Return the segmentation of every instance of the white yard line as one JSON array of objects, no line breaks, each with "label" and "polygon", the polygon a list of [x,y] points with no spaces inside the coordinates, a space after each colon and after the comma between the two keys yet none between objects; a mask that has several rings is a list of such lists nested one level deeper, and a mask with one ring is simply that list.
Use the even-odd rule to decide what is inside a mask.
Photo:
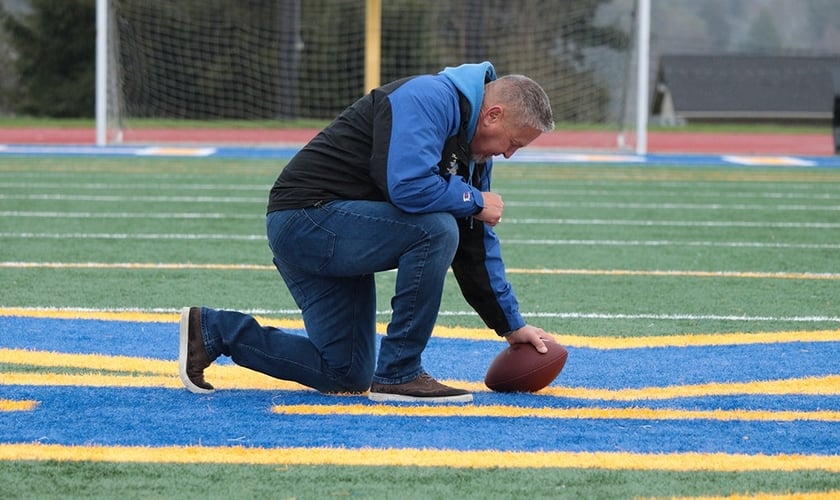
[{"label": "white yard line", "polygon": [[[591,201],[519,201],[514,200],[506,202],[506,206],[519,207],[550,208],[596,208],[619,209],[672,210],[686,210],[789,211],[840,211],[840,205],[779,204],[707,203],[655,203]],[[0,200],[57,201],[80,201],[125,203],[130,202],[216,203],[267,203],[267,196],[253,197],[237,197],[208,195],[202,196],[122,195],[101,194],[95,195],[49,193],[31,193],[27,194],[0,194]]]},{"label": "white yard line", "polygon": [[[608,246],[652,246],[663,247],[667,246],[753,248],[800,249],[840,249],[840,244],[821,244],[770,242],[753,242],[747,241],[737,242],[689,241],[667,240],[588,240],[566,239],[504,239],[503,243],[507,245]],[[267,237],[262,234],[241,235],[221,234],[151,233],[40,233],[18,232],[0,232],[0,239],[95,239],[118,240],[192,240],[235,241],[262,241]]]},{"label": "white yard line", "polygon": [[[797,187],[802,192],[781,191],[763,192],[745,191],[719,192],[720,185],[712,185],[708,191],[697,191],[695,184],[676,185],[673,183],[661,184],[664,189],[593,189],[588,187],[578,188],[573,187],[554,189],[503,188],[500,192],[503,196],[517,195],[530,197],[537,196],[601,196],[609,197],[624,196],[636,196],[646,198],[660,197],[665,198],[684,198],[687,194],[682,191],[668,191],[665,187],[692,187],[690,196],[706,198],[765,199],[792,199],[825,200],[840,199],[840,194],[807,192],[815,189],[813,184],[795,186],[791,185],[783,185],[785,189],[795,190]],[[40,182],[34,181],[30,182],[10,181],[0,183],[0,189],[50,189],[107,191],[114,190],[152,190],[161,192],[168,191],[211,191],[215,192],[234,191],[252,191],[267,194],[270,189],[270,184],[234,184],[228,185],[163,182],[155,183],[116,183]],[[599,182],[599,185],[610,184]]]},{"label": "white yard line", "polygon": [[257,213],[251,214],[231,214],[214,212],[210,213],[190,212],[157,212],[153,213],[141,212],[68,212],[46,211],[0,211],[0,217],[17,218],[36,218],[85,219],[93,218],[98,219],[255,219],[264,219],[266,215]]},{"label": "white yard line", "polygon": [[55,189],[76,190],[74,189],[103,191],[116,190],[126,190],[135,191],[143,189],[159,191],[175,191],[179,192],[188,191],[253,191],[269,193],[270,184],[261,185],[215,184],[198,184],[183,182],[175,183],[171,182],[149,183],[107,183],[47,182],[16,182],[0,182],[0,188],[13,189]]},{"label": "white yard line", "polygon": [[[807,221],[799,222],[730,221],[710,220],[669,220],[603,219],[593,218],[589,219],[551,218],[504,218],[505,225],[531,224],[536,225],[578,225],[662,227],[729,227],[799,229],[840,229],[840,222]],[[246,214],[231,214],[219,212],[75,212],[49,211],[0,211],[0,217],[13,218],[72,218],[87,219],[91,218],[114,219],[265,219],[265,215],[260,213]]]},{"label": "white yard line", "polygon": [[[594,320],[651,320],[682,321],[687,320],[700,321],[749,322],[784,322],[807,323],[840,323],[840,316],[758,316],[736,315],[692,314],[667,314],[649,313],[637,314],[582,312],[522,312],[523,317],[530,318],[548,318]],[[176,313],[181,309],[171,308],[107,308],[30,306],[24,307],[4,306],[0,305],[0,313],[6,310],[29,312],[126,313],[141,313],[172,314]],[[251,315],[276,316],[300,315],[300,311],[296,309],[244,309],[240,311]],[[476,317],[475,311],[441,311],[439,316],[456,317]],[[391,311],[377,311],[377,315],[384,316],[389,316]]]},{"label": "white yard line", "polygon": [[64,233],[15,233],[1,232],[0,239],[96,239],[119,240],[204,240],[227,241],[263,241],[267,238],[264,234],[252,235],[208,234],[158,233]]},{"label": "white yard line", "polygon": [[129,202],[147,202],[196,203],[253,203],[266,204],[268,200],[267,196],[253,197],[238,197],[216,196],[209,195],[205,196],[174,196],[140,195],[123,196],[119,195],[90,195],[68,194],[51,194],[43,193],[41,194],[0,194],[0,200],[54,201],[79,201],[124,203]]},{"label": "white yard line", "polygon": [[728,210],[747,211],[751,210],[760,211],[840,211],[840,205],[770,204],[751,204],[735,203],[731,204],[719,203],[655,203],[621,202],[575,201],[507,201],[504,206],[540,208],[596,208],[619,209],[672,210]]},{"label": "white yard line", "polygon": [[[498,191],[505,198],[515,195],[519,197],[557,197],[580,196],[613,198],[618,197],[637,197],[649,199],[658,198],[678,198],[682,199],[688,197],[696,198],[749,199],[794,199],[817,200],[835,200],[840,199],[840,194],[828,193],[796,192],[745,192],[741,191],[721,192],[715,190],[705,191],[692,190],[689,194],[684,191],[646,190],[623,189],[619,190],[597,189],[576,189],[572,188],[556,189],[530,189],[504,188]],[[808,189],[814,189],[814,185],[809,185]]]},{"label": "white yard line", "polygon": [[[510,268],[505,271],[509,274],[554,275],[626,276],[669,277],[731,278],[771,279],[828,280],[840,280],[840,273],[785,272],[737,271],[670,270],[574,269],[528,269]],[[126,262],[37,262],[8,261],[0,263],[0,269],[119,269],[158,270],[241,270],[276,271],[273,265],[234,263],[148,263]]]},{"label": "white yard line", "polygon": [[504,224],[566,225],[578,225],[587,226],[592,225],[625,226],[679,227],[737,227],[760,228],[787,228],[796,229],[800,228],[815,229],[840,229],[840,222],[773,222],[739,221],[721,221],[717,220],[707,221],[669,220],[604,219],[564,219],[542,218],[509,218],[505,217]]},{"label": "white yard line", "polygon": [[602,246],[677,246],[698,247],[759,248],[794,249],[840,249],[840,244],[818,244],[771,242],[723,242],[701,241],[653,240],[575,240],[571,239],[565,240],[539,239],[504,239],[503,243],[509,245],[535,245]]}]

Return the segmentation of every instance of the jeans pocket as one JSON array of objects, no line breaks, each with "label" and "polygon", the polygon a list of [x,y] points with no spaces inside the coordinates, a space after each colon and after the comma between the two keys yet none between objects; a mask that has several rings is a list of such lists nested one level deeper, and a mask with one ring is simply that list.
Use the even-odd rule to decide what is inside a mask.
[{"label": "jeans pocket", "polygon": [[315,273],[324,269],[332,259],[335,251],[336,234],[314,220],[308,213],[307,208],[290,213],[288,217],[276,217],[271,220],[269,230],[270,246],[276,260],[283,265],[306,272]]}]

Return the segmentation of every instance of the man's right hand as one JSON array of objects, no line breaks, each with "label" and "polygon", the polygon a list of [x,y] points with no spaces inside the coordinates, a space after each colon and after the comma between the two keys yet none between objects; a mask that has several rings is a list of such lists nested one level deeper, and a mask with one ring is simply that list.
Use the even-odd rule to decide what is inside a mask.
[{"label": "man's right hand", "polygon": [[491,226],[491,227],[496,225],[501,221],[504,204],[500,195],[490,192],[482,192],[484,207],[474,218]]}]

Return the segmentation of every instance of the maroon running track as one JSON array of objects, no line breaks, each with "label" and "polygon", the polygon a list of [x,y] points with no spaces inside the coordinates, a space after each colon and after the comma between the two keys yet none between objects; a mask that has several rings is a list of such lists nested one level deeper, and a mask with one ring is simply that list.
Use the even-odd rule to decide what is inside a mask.
[{"label": "maroon running track", "polygon": [[[806,133],[798,134],[756,133],[694,133],[675,131],[657,131],[648,133],[648,152],[653,153],[782,155],[805,156],[834,156],[834,146],[831,133],[828,129],[825,134]],[[268,146],[277,145],[304,144],[318,132],[314,129],[143,129],[125,131],[124,142],[134,144],[165,144],[250,145]],[[93,145],[95,141],[95,130],[86,128],[0,127],[0,144],[59,145]],[[612,132],[574,131],[555,131],[541,136],[532,143],[532,147],[553,148],[571,150],[615,150],[617,136]]]}]

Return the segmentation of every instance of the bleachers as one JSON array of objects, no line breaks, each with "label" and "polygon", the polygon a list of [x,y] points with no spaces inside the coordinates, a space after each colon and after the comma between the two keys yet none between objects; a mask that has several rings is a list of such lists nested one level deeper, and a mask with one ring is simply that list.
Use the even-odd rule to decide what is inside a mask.
[{"label": "bleachers", "polygon": [[829,125],[832,121],[835,95],[840,83],[833,80],[833,71],[840,73],[840,56],[824,57],[753,56],[735,55],[721,56],[689,55],[664,55],[660,58],[652,103],[653,122],[665,125],[676,125],[684,123],[721,122],[762,122],[824,124]]}]

